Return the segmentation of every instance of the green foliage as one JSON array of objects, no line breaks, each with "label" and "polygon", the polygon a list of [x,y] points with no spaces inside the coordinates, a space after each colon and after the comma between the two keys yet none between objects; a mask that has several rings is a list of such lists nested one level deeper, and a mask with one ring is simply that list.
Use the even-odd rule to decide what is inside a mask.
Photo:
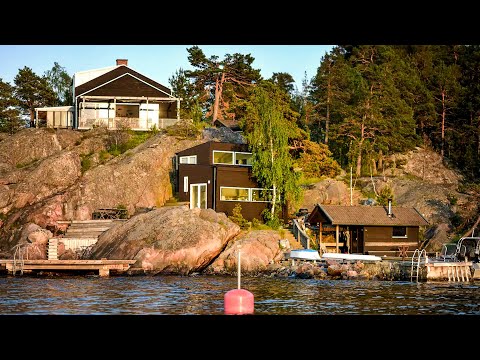
[{"label": "green foliage", "polygon": [[67,73],[65,68],[61,66],[56,62],[54,62],[54,65],[51,70],[46,71],[44,75],[45,75],[47,82],[55,94],[54,106],[73,105],[73,100],[72,96],[71,87],[72,78]]},{"label": "green foliage", "polygon": [[[258,83],[261,79],[260,70],[252,68],[253,58],[250,53],[245,55],[240,53],[226,54],[221,61],[217,55],[213,55],[208,58],[198,46],[193,46],[187,49],[189,62],[193,70],[189,70],[177,73],[174,79],[177,88],[182,88],[184,92],[190,95],[193,100],[188,106],[187,110],[195,121],[193,114],[194,107],[200,105],[202,110],[203,118],[213,119],[215,104],[218,103],[218,110],[217,119],[237,118],[243,113],[243,99],[247,98],[251,85]],[[187,83],[183,76],[191,81]],[[199,102],[195,106],[195,101]]]},{"label": "green foliage", "polygon": [[251,228],[252,224],[252,223],[245,219],[242,214],[242,208],[240,203],[237,203],[232,211],[232,215],[228,218],[240,226],[241,229],[247,230]]},{"label": "green foliage", "polygon": [[170,136],[174,136],[180,139],[190,139],[194,140],[198,138],[201,134],[201,132],[197,126],[193,122],[187,121],[182,121],[166,128],[165,133]]},{"label": "green foliage", "polygon": [[456,205],[458,201],[458,198],[454,195],[456,194],[447,194],[447,198],[451,206],[452,205]]},{"label": "green foliage", "polygon": [[272,87],[267,84],[266,87],[260,86],[255,87],[247,109],[247,117],[251,119],[245,135],[252,152],[252,174],[263,189],[272,189],[272,197],[270,215],[265,214],[265,223],[270,226],[279,224],[277,213],[279,208],[288,201],[295,202],[300,198],[301,190],[298,183],[301,174],[294,171],[294,162],[289,150],[289,136],[295,135],[295,125],[287,119],[284,113],[285,107],[283,93],[278,88]]},{"label": "green foliage", "polygon": [[298,167],[300,167],[305,177],[309,178],[317,177],[319,178],[323,176],[330,177],[334,177],[340,173],[341,169],[339,165],[331,156],[332,154],[329,150],[327,145],[323,144],[319,144],[308,140],[303,140],[304,147],[304,151],[301,153],[299,158],[296,162]]},{"label": "green foliage", "polygon": [[18,163],[16,164],[16,168],[18,168],[18,169],[27,167],[37,162],[39,160],[37,159],[33,159],[29,161],[24,163]]},{"label": "green foliage", "polygon": [[82,175],[84,173],[92,167],[92,163],[91,156],[93,154],[88,154],[86,155],[81,155],[81,171]]},{"label": "green foliage", "polygon": [[150,131],[154,137],[156,135],[159,133],[159,128],[158,130],[157,124],[153,124],[150,129]]},{"label": "green foliage", "polygon": [[377,197],[376,198],[377,203],[380,205],[384,205],[384,206],[388,205],[388,199],[392,199],[392,205],[395,205],[396,203],[394,199],[394,195],[393,190],[390,185],[386,184],[381,189]]},{"label": "green foliage", "polygon": [[134,131],[126,129],[121,129],[119,130],[110,130],[106,133],[108,134],[107,141],[108,153],[113,156],[117,156],[124,153],[129,150],[133,149],[143,143],[151,137],[155,135],[153,131]]},{"label": "green foliage", "polygon": [[18,109],[16,107],[18,102],[14,95],[14,87],[7,82],[3,82],[0,77],[0,132],[4,132],[6,133],[13,134],[20,130],[23,126]]},{"label": "green foliage", "polygon": [[26,111],[30,116],[30,127],[34,127],[35,108],[38,107],[52,106],[55,102],[55,94],[48,82],[46,77],[41,77],[35,74],[30,68],[25,66],[22,70],[21,68],[14,79],[15,86],[15,95],[18,100],[20,108]]}]

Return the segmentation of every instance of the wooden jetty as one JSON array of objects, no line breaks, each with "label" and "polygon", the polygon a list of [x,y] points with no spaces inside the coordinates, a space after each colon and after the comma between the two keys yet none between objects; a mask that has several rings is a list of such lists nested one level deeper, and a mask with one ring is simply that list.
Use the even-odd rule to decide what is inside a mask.
[{"label": "wooden jetty", "polygon": [[109,260],[105,259],[97,260],[19,260],[5,259],[0,261],[0,270],[5,270],[10,274],[14,275],[18,273],[23,274],[24,271],[76,271],[98,271],[99,276],[109,276],[111,270],[119,272],[126,272],[137,260]]},{"label": "wooden jetty", "polygon": [[429,262],[423,265],[426,267],[427,271],[426,280],[436,280],[459,281],[468,281],[477,279],[477,277],[472,270],[472,262],[467,261],[461,262],[454,262],[436,261],[432,261],[434,262]]}]

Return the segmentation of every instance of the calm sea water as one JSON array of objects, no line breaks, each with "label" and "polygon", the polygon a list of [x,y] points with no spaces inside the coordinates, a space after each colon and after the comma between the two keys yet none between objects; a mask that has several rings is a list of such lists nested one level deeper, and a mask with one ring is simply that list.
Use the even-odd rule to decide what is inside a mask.
[{"label": "calm sea water", "polygon": [[[78,277],[74,276],[38,278],[17,276],[0,277],[0,314],[43,315],[64,315],[68,314],[83,315],[151,315],[222,315],[224,311],[224,296],[227,291],[237,288],[237,277],[201,276],[188,277],[174,276],[138,277],[116,277],[102,278],[95,276]],[[337,280],[331,281],[284,278],[242,277],[240,286],[254,294],[255,315],[384,315],[480,315],[480,282],[466,283],[433,282],[423,283],[373,281]]]}]

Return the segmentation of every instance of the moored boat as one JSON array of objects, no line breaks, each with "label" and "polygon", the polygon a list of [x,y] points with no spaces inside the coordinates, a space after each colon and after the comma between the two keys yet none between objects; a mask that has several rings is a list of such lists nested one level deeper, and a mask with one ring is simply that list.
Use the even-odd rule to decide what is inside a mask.
[{"label": "moored boat", "polygon": [[289,258],[293,259],[306,260],[321,260],[320,256],[317,250],[311,249],[296,249],[290,251]]}]

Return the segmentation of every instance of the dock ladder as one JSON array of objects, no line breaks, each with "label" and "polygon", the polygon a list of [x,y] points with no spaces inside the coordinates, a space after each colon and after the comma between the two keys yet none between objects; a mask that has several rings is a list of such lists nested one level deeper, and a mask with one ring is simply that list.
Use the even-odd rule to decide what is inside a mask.
[{"label": "dock ladder", "polygon": [[411,282],[415,276],[416,282],[418,282],[419,276],[420,262],[423,254],[423,257],[424,255],[426,262],[428,258],[427,257],[426,250],[424,249],[420,251],[419,249],[416,249],[413,254],[412,256],[411,263]]},{"label": "dock ladder", "polygon": [[18,244],[13,247],[15,248],[13,260],[13,267],[12,272],[15,277],[17,270],[17,266],[21,276],[22,274],[23,276],[24,262],[24,252],[25,248],[24,244]]}]

